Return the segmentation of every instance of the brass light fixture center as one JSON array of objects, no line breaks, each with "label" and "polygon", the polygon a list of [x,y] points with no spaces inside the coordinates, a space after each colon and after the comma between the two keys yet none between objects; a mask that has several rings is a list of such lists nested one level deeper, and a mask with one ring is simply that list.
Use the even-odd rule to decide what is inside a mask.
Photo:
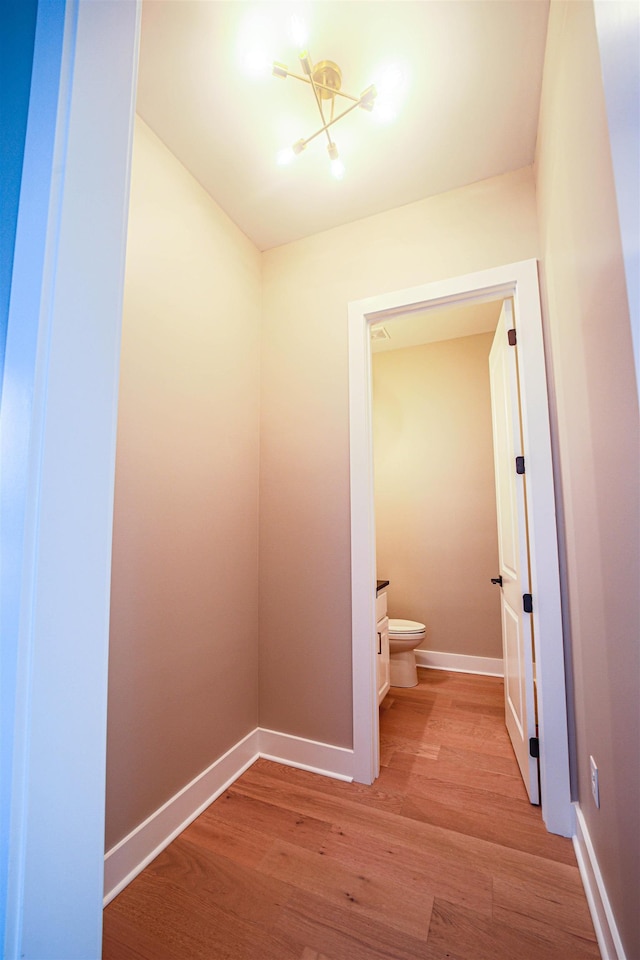
[{"label": "brass light fixture center", "polygon": [[[281,165],[287,164],[296,156],[300,154],[312,140],[324,133],[327,138],[327,150],[331,165],[331,170],[335,178],[341,180],[344,174],[344,165],[339,155],[338,148],[332,136],[332,126],[358,107],[370,112],[373,108],[377,90],[372,83],[358,97],[341,89],[342,73],[335,61],[323,60],[314,64],[307,49],[298,55],[302,74],[290,71],[286,65],[277,61],[273,63],[272,72],[274,76],[283,79],[291,77],[311,86],[314,99],[322,121],[320,128],[306,138],[300,138],[290,148],[280,151],[277,162]],[[335,116],[335,105],[343,100],[350,101],[349,105]]]},{"label": "brass light fixture center", "polygon": [[328,60],[323,60],[314,65],[312,75],[315,83],[321,85],[318,90],[321,99],[325,100],[334,98],[336,93],[340,90],[342,78],[341,70],[335,62]]}]

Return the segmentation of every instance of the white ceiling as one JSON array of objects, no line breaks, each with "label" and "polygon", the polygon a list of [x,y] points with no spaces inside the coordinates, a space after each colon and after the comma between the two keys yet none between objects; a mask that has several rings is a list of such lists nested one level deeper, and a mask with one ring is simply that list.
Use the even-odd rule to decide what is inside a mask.
[{"label": "white ceiling", "polygon": [[[406,348],[433,342],[452,339],[494,331],[498,323],[503,299],[444,307],[434,307],[418,311],[386,316],[383,321],[373,324],[371,328],[372,336],[372,352],[377,353]],[[386,331],[389,339],[376,339],[373,334],[381,328]]]},{"label": "white ceiling", "polygon": [[[325,0],[286,2],[231,0],[144,0],[138,90],[138,113],[234,221],[262,250],[348,222],[528,165],[533,163],[549,0]],[[267,57],[298,69],[297,50],[289,36],[292,11],[308,25],[311,58],[336,60],[343,72],[343,89],[358,96],[385,63],[399,64],[407,83],[398,119],[387,125],[377,124],[370,114],[358,109],[332,128],[347,172],[341,182],[330,175],[325,143],[319,137],[288,167],[275,164],[278,151],[319,128],[319,116],[309,87],[293,79],[249,76],[241,60],[258,37]]]}]

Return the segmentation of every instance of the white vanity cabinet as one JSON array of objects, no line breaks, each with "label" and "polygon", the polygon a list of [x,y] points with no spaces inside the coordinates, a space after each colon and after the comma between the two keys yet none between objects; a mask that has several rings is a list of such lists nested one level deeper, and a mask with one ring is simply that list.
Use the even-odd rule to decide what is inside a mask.
[{"label": "white vanity cabinet", "polygon": [[385,589],[376,593],[376,629],[375,644],[377,668],[377,679],[378,705],[382,702],[390,687],[389,633],[387,611],[387,597]]}]

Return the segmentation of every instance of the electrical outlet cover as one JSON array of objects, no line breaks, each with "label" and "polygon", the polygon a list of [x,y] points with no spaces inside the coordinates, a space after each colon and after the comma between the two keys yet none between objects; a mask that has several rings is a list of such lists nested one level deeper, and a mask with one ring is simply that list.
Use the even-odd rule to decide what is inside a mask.
[{"label": "electrical outlet cover", "polygon": [[600,808],[599,785],[598,769],[593,756],[590,756],[590,774],[592,794],[595,804],[598,809]]}]

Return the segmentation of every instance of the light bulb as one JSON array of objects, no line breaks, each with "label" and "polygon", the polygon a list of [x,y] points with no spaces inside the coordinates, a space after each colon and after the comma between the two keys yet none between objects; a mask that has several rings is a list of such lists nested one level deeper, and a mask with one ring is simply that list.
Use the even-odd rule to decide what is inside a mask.
[{"label": "light bulb", "polygon": [[372,111],[374,107],[377,94],[376,86],[372,84],[360,95],[360,107],[368,111]]},{"label": "light bulb", "polygon": [[396,119],[398,112],[397,107],[389,100],[388,100],[383,97],[379,97],[376,101],[371,112],[374,119],[381,123],[389,123]]},{"label": "light bulb", "polygon": [[330,160],[331,171],[334,178],[340,180],[343,178],[345,170],[343,162],[340,160],[337,145],[332,141],[327,145],[327,150]]},{"label": "light bulb", "polygon": [[290,146],[279,151],[277,158],[277,165],[284,166],[290,164],[293,160],[295,156],[293,149]]},{"label": "light bulb", "polygon": [[334,178],[338,180],[342,180],[345,172],[345,168],[342,161],[339,157],[332,160],[331,163],[331,171]]},{"label": "light bulb", "polygon": [[290,35],[297,49],[303,51],[306,46],[308,38],[308,30],[304,21],[298,15],[292,15],[290,23]]},{"label": "light bulb", "polygon": [[274,26],[262,10],[255,7],[248,10],[242,19],[239,27],[236,44],[236,56],[244,73],[256,79],[267,77],[271,68],[271,60],[276,39],[274,35]]},{"label": "light bulb", "polygon": [[278,165],[287,165],[291,163],[295,157],[299,155],[306,147],[307,143],[304,139],[300,139],[291,146],[283,149],[278,153],[277,160]]},{"label": "light bulb", "polygon": [[405,84],[405,79],[402,69],[396,64],[389,64],[382,68],[376,77],[375,85],[379,93],[384,96],[397,94],[402,91]]},{"label": "light bulb", "polygon": [[256,78],[262,78],[267,76],[271,66],[266,51],[257,44],[246,47],[241,56],[243,70],[249,76]]},{"label": "light bulb", "polygon": [[375,74],[375,86],[377,94],[373,103],[372,116],[381,123],[388,123],[396,119],[407,88],[407,78],[406,71],[398,64],[387,64]]}]

